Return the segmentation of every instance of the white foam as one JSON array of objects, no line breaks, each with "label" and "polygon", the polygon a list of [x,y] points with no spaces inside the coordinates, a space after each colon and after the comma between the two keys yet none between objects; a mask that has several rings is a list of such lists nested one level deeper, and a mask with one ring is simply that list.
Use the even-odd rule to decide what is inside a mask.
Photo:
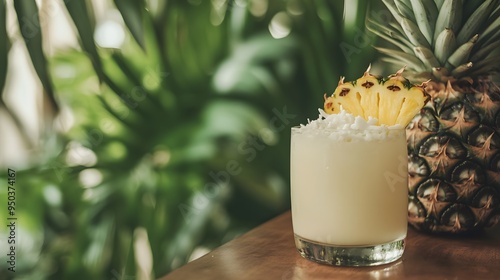
[{"label": "white foam", "polygon": [[318,119],[310,121],[309,119],[306,125],[301,124],[298,129],[301,133],[326,134],[333,140],[340,141],[373,141],[386,140],[391,138],[398,137],[403,129],[402,125],[395,125],[391,126],[383,125],[377,125],[378,119],[370,117],[367,122],[363,117],[353,115],[343,110],[337,114],[327,114],[320,108]]}]

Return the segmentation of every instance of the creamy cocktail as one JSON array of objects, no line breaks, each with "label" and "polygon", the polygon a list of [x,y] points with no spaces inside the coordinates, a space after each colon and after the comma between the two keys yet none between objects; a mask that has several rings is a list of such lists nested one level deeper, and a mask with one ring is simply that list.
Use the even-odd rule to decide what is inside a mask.
[{"label": "creamy cocktail", "polygon": [[[293,227],[297,245],[302,255],[308,258],[327,263],[334,262],[345,265],[369,265],[389,262],[398,258],[403,252],[407,226],[407,153],[405,131],[400,127],[382,127],[373,125],[344,112],[340,114],[328,116],[324,119],[311,122],[306,126],[292,128],[291,145],[291,194]],[[342,260],[342,256],[336,255],[334,259],[328,259],[327,250],[345,250],[356,246],[349,259]],[[355,256],[365,249],[372,250],[383,250],[384,254],[361,256]],[[314,248],[324,251],[323,256],[314,256]]]},{"label": "creamy cocktail", "polygon": [[430,98],[425,91],[425,84],[415,86],[402,76],[403,69],[385,79],[369,74],[369,67],[362,77],[352,82],[346,82],[341,78],[337,87],[331,96],[324,95],[324,106],[318,119],[291,129],[291,193],[292,219],[296,246],[300,254],[304,257],[318,262],[339,265],[362,266],[384,264],[399,259],[404,251],[404,241],[407,229],[408,181],[408,157],[405,128]]}]

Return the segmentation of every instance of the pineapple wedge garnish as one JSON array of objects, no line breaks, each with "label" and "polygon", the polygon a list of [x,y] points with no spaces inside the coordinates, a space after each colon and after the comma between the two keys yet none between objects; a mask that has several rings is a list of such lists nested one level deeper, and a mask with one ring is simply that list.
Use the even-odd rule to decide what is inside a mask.
[{"label": "pineapple wedge garnish", "polygon": [[370,66],[364,74],[364,75],[355,81],[351,82],[344,82],[344,77],[341,78],[337,87],[333,94],[328,97],[325,93],[324,111],[329,114],[339,113],[341,108],[346,111],[356,116],[360,116],[367,120],[371,117],[378,119],[378,125],[384,125],[391,126],[396,124],[406,127],[416,114],[419,112],[429,99],[429,95],[425,91],[425,83],[418,85],[413,85],[405,78],[402,75],[404,68],[384,80],[380,77],[375,76],[369,73]]}]

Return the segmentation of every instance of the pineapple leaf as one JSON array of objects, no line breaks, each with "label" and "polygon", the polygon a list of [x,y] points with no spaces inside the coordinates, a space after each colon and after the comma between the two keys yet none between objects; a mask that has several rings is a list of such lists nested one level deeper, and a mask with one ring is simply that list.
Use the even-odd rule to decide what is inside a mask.
[{"label": "pineapple leaf", "polygon": [[500,63],[500,56],[497,54],[499,53],[495,54],[492,53],[492,55],[487,57],[487,58],[475,64],[468,74],[470,76],[479,76],[487,74],[490,74],[494,72],[498,72],[499,70],[497,65],[499,65]]},{"label": "pineapple leaf", "polygon": [[402,28],[403,26],[403,30],[411,42],[415,47],[420,47],[431,48],[430,44],[420,30],[417,25],[410,20],[404,17],[401,23]]},{"label": "pineapple leaf", "polygon": [[480,35],[478,45],[482,46],[484,41],[485,42],[491,38],[493,34],[499,30],[500,28],[500,15],[499,15],[481,34],[478,35]]},{"label": "pineapple leaf", "polygon": [[467,62],[469,58],[469,55],[474,45],[477,41],[479,35],[475,35],[470,41],[463,44],[456,49],[450,56],[447,61],[446,66],[447,68],[451,68],[456,67],[463,64]]},{"label": "pineapple leaf", "polygon": [[451,54],[452,52],[456,50],[456,40],[454,32],[450,29],[447,28],[441,32],[437,38],[435,43],[434,50],[436,57],[442,66],[444,66],[448,58]]},{"label": "pineapple leaf", "polygon": [[434,0],[436,6],[438,10],[438,12],[441,8],[443,4],[444,0]]},{"label": "pineapple leaf", "polygon": [[495,50],[500,49],[500,40],[497,40],[483,48],[481,48],[476,52],[473,55],[470,60],[473,62],[478,62],[485,59],[487,56]]},{"label": "pineapple leaf", "polygon": [[446,28],[451,29],[456,35],[461,26],[462,16],[462,0],[444,0],[444,1],[440,10],[437,18],[436,23],[434,34],[434,41],[436,40],[438,35]]},{"label": "pineapple leaf", "polygon": [[470,0],[465,0],[465,2],[463,6],[463,18],[465,19],[469,18],[484,1]]},{"label": "pineapple leaf", "polygon": [[483,42],[481,46],[489,45],[490,44],[496,41],[500,40],[500,28],[498,28],[493,34],[486,38],[486,41]]},{"label": "pineapple leaf", "polygon": [[412,45],[401,32],[403,32],[403,30],[399,30],[393,25],[384,25],[377,22],[369,18],[366,22],[366,26],[371,30],[369,31],[380,31],[391,38],[396,39],[401,42],[408,46],[412,46]]},{"label": "pineapple leaf", "polygon": [[380,58],[380,60],[389,64],[389,65],[393,65],[393,66],[401,68],[401,67],[408,66],[402,60],[398,58],[398,59],[386,56],[384,56]]},{"label": "pineapple leaf", "polygon": [[401,25],[393,21],[392,20],[389,24],[393,29],[394,30],[397,32],[398,36],[400,36],[404,38],[408,43],[407,46],[411,46],[411,43],[407,40],[406,39],[404,32],[402,29]]},{"label": "pineapple leaf", "polygon": [[397,0],[399,1],[406,5],[407,7],[411,7],[411,0]]},{"label": "pineapple leaf", "polygon": [[[21,33],[30,56],[34,68],[43,86],[53,110],[58,111],[58,105],[54,93],[53,87],[47,66],[47,61],[42,46],[42,34],[38,8],[35,0],[26,0],[24,1],[14,1],[14,7],[16,11],[19,24]],[[26,19],[29,19],[29,27],[27,27]]]},{"label": "pineapple leaf", "polygon": [[444,77],[449,76],[449,70],[447,68],[441,67],[436,67],[432,68],[432,75],[438,79],[439,80],[441,80],[443,76]]},{"label": "pineapple leaf", "polygon": [[387,26],[384,26],[368,18],[367,25],[367,29],[386,40],[390,42],[399,48],[406,53],[412,53],[411,44],[403,35]]},{"label": "pineapple leaf", "polygon": [[436,6],[433,0],[413,0],[411,1],[413,12],[414,12],[416,21],[418,26],[429,43],[432,45],[434,38],[435,23],[438,15],[438,11]]},{"label": "pineapple leaf", "polygon": [[382,0],[382,1],[391,13],[397,22],[401,22],[403,19],[403,18],[399,13],[399,12],[396,7],[395,9],[396,4],[395,4],[394,0]]},{"label": "pineapple leaf", "polygon": [[456,77],[461,76],[462,76],[462,74],[466,72],[472,68],[473,64],[472,62],[468,62],[468,63],[463,64],[459,66],[452,70],[451,74]]},{"label": "pineapple leaf", "polygon": [[500,5],[497,4],[496,7],[492,13],[490,14],[489,19],[490,20],[494,20],[498,18],[499,16],[500,18]]},{"label": "pineapple leaf", "polygon": [[492,5],[497,2],[493,0],[487,0],[469,17],[460,31],[457,35],[457,40],[460,45],[468,41],[472,36],[478,32],[488,17],[492,9]]},{"label": "pineapple leaf", "polygon": [[391,49],[376,47],[377,50],[382,53],[386,55],[394,58],[400,61],[399,62],[398,64],[404,64],[408,66],[408,67],[416,70],[417,71],[421,71],[425,70],[425,66],[423,65],[421,61],[414,56],[404,52],[398,51]]},{"label": "pineapple leaf", "polygon": [[425,65],[428,69],[435,67],[439,67],[439,63],[437,59],[434,55],[432,51],[430,49],[423,47],[415,47],[414,50],[415,54]]},{"label": "pineapple leaf", "polygon": [[404,17],[409,19],[413,21],[416,21],[414,14],[413,14],[411,6],[408,6],[400,0],[394,0],[396,7],[401,15]]}]

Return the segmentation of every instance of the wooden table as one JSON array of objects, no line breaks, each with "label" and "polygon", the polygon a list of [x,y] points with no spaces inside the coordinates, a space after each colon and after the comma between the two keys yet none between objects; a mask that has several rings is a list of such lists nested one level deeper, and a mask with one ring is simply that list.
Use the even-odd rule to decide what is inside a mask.
[{"label": "wooden table", "polygon": [[409,228],[406,247],[403,257],[394,263],[380,266],[355,268],[349,267],[336,267],[318,264],[302,258],[295,249],[292,229],[290,212],[286,212],[236,239],[225,244],[202,257],[176,270],[165,276],[160,280],[222,280],[226,279],[242,280],[249,279],[253,280],[270,279],[274,280],[325,279],[468,279],[500,279],[500,225],[473,236],[461,237],[456,236],[448,237],[424,234]]}]

